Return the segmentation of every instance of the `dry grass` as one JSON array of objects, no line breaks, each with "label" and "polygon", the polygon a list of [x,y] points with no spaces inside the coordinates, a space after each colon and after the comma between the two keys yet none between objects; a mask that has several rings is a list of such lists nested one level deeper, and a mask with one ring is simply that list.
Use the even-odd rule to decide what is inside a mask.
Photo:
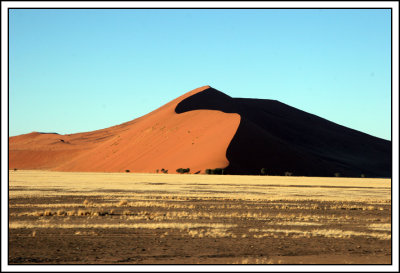
[{"label": "dry grass", "polygon": [[[280,204],[267,199],[262,201],[264,204],[260,206],[254,205],[236,205],[230,204],[208,205],[207,208],[217,211],[221,211],[221,213],[214,213],[212,217],[227,217],[226,213],[222,212],[227,210],[244,209],[260,210],[268,208],[282,211],[297,210],[323,211],[348,210],[353,210],[372,211],[377,210],[381,211],[385,209],[387,202],[374,205],[364,204],[359,204],[355,205],[348,202],[340,202],[340,204],[319,204],[298,203]],[[180,202],[162,199],[164,200],[148,201],[137,201],[129,202],[126,200],[122,200],[116,203],[112,202],[105,203],[101,202],[96,203],[92,202],[88,203],[86,199],[84,202],[84,208],[97,208],[108,209],[111,207],[120,207],[133,208],[146,207],[144,208],[156,207],[170,209],[180,209],[191,210],[196,209],[196,205],[186,202]],[[56,204],[10,204],[9,208],[64,208],[62,209],[73,208],[78,209],[82,207],[82,203],[58,203]],[[259,212],[248,212],[246,213],[240,212],[241,216],[235,215],[231,215],[237,217],[248,217],[252,218],[267,217],[269,215],[263,215]],[[113,200],[118,200],[118,197],[114,197]],[[286,200],[289,201],[296,201],[294,200]]]},{"label": "dry grass", "polygon": [[246,258],[243,258],[237,261],[233,262],[233,264],[248,264],[252,265],[256,264],[281,264],[284,262],[280,259],[276,260],[268,258],[259,258],[250,257]]},{"label": "dry grass", "polygon": [[[332,238],[342,241],[370,240],[384,244],[391,239],[391,219],[390,180],[382,179],[366,179],[247,176],[168,175],[63,173],[51,172],[19,171],[10,173],[10,218],[9,227],[12,231],[24,233],[28,229],[28,237],[41,237],[55,229],[60,229],[56,233],[74,235],[76,239],[83,236],[111,236],[115,233],[125,234],[134,231],[138,236],[155,236],[157,240],[167,241],[176,238],[189,242],[215,241],[226,240],[235,244],[240,242],[247,246],[251,242],[266,243],[304,241],[304,237],[311,242],[332,241]],[[230,261],[240,264],[280,264],[283,260],[264,257],[253,257],[245,253]]]},{"label": "dry grass", "polygon": [[194,228],[199,228],[204,227],[214,229],[225,229],[237,226],[232,224],[212,223],[198,223],[186,222],[164,223],[116,223],[112,224],[106,223],[97,224],[91,223],[56,223],[46,222],[16,221],[8,223],[10,229],[26,228],[30,229],[47,228],[79,229],[98,228],[118,228],[141,229],[169,229],[188,230]]},{"label": "dry grass", "polygon": [[227,228],[216,228],[212,229],[204,229],[188,230],[188,234],[192,237],[202,238],[205,237],[216,238],[220,238],[227,237],[236,238],[236,235],[229,232]]},{"label": "dry grass", "polygon": [[262,234],[254,234],[253,237],[256,238],[260,238],[274,236],[275,233],[282,233],[287,237],[292,235],[296,238],[305,237],[309,238],[311,237],[322,236],[332,238],[348,238],[356,236],[360,236],[371,237],[376,238],[382,240],[391,240],[391,235],[386,233],[370,232],[359,232],[350,230],[328,229],[314,229],[309,231],[292,229],[250,229],[249,232],[265,232]]},{"label": "dry grass", "polygon": [[[162,192],[166,196],[175,195],[184,198],[193,198],[201,196],[214,197],[238,200],[255,200],[268,198],[272,200],[314,200],[335,201],[339,200],[350,201],[390,200],[390,179],[350,178],[288,177],[262,176],[234,176],[226,175],[222,176],[202,175],[176,175],[172,174],[166,175],[149,174],[101,173],[67,173],[36,171],[20,171],[16,172],[9,172],[10,182],[10,197],[25,196],[35,196],[70,195],[95,192],[97,196],[111,196],[109,190],[115,191],[120,190],[119,196],[131,196],[125,191],[148,192]],[[40,190],[54,188],[54,192]],[[28,190],[19,191],[20,187],[23,187]],[[97,190],[101,188],[101,193]],[[266,191],[268,188],[268,196]]]},{"label": "dry grass", "polygon": [[391,230],[391,224],[389,223],[375,223],[373,224],[369,224],[368,227],[370,230],[384,231],[386,231],[390,232]]}]

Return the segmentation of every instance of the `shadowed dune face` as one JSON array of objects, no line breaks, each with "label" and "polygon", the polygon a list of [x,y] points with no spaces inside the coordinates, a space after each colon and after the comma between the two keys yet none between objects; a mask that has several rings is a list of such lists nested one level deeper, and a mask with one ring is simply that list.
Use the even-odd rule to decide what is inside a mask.
[{"label": "shadowed dune face", "polygon": [[182,100],[176,107],[176,112],[181,113],[201,109],[209,109],[218,110],[228,113],[238,113],[241,117],[240,125],[226,152],[230,164],[226,169],[226,173],[237,174],[260,174],[261,168],[266,168],[267,174],[276,175],[283,175],[287,172],[302,176],[333,176],[337,174],[344,176],[354,176],[358,177],[362,174],[372,177],[391,177],[391,142],[371,136],[337,124],[273,100],[250,99],[232,98],[212,88],[210,88]]},{"label": "shadowed dune face", "polygon": [[178,103],[185,98],[209,88],[209,85],[191,91],[148,114],[132,121],[108,128],[91,132],[67,135],[32,133],[9,138],[10,148],[10,169],[48,169],[62,171],[123,172],[127,170],[131,172],[155,172],[162,169],[168,170],[168,173],[175,173],[177,168],[190,168],[190,173],[201,172],[208,168],[224,168],[228,166],[229,162],[226,157],[226,150],[239,125],[240,118],[238,114],[212,110],[200,110],[179,114],[174,111]]}]

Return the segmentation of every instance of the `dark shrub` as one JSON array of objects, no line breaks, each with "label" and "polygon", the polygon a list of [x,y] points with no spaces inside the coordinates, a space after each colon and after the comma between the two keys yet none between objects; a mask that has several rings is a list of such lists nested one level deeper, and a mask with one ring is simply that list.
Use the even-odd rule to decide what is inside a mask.
[{"label": "dark shrub", "polygon": [[224,169],[220,168],[217,168],[213,169],[206,169],[206,174],[220,174],[220,175],[224,174]]},{"label": "dark shrub", "polygon": [[262,168],[261,171],[261,175],[266,175],[267,173],[266,168]]},{"label": "dark shrub", "polygon": [[190,172],[190,168],[185,168],[187,169],[181,168],[180,168],[176,170],[176,172],[181,174],[188,173]]},{"label": "dark shrub", "polygon": [[128,173],[131,171],[128,169],[126,170],[124,171]]}]

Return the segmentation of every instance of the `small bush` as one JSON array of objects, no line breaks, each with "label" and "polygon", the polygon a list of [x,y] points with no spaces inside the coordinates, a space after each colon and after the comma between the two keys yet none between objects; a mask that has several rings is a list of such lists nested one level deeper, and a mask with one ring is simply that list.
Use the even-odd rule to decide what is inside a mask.
[{"label": "small bush", "polygon": [[365,174],[360,174],[362,175],[359,177],[364,178],[366,177]]},{"label": "small bush", "polygon": [[185,168],[187,169],[181,168],[180,168],[176,170],[176,172],[181,174],[188,173],[190,172],[190,168]]},{"label": "small bush", "polygon": [[267,173],[267,172],[266,168],[262,168],[261,171],[261,175],[266,175]]},{"label": "small bush", "polygon": [[163,168],[161,170],[162,173],[168,173],[168,170],[167,170]]},{"label": "small bush", "polygon": [[158,170],[157,168],[156,173],[159,173],[159,169]]},{"label": "small bush", "polygon": [[335,173],[334,174],[335,177],[340,177],[342,175],[338,172],[337,172]]},{"label": "small bush", "polygon": [[293,173],[288,171],[286,171],[285,174],[285,176],[292,176]]},{"label": "small bush", "polygon": [[206,174],[218,174],[223,175],[224,173],[224,169],[220,168],[217,168],[213,169],[206,169]]},{"label": "small bush", "polygon": [[128,173],[131,171],[128,169],[126,170],[124,171]]}]

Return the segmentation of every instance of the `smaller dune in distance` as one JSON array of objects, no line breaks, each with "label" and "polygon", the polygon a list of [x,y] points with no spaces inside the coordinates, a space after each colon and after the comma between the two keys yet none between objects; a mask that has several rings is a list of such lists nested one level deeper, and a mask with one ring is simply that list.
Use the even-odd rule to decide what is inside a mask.
[{"label": "smaller dune in distance", "polygon": [[41,133],[35,132],[9,138],[9,169],[32,169],[77,172],[143,172],[147,173],[162,172],[175,173],[178,168],[189,168],[191,173],[205,173],[207,169],[223,169],[225,174],[236,174],[259,175],[263,168],[263,174],[274,175],[369,177],[391,177],[392,167],[392,157],[391,142],[337,124],[287,105],[276,100],[233,98],[209,86],[203,86],[181,96],[148,114],[134,120],[115,126],[90,132],[61,135],[54,133]]}]

